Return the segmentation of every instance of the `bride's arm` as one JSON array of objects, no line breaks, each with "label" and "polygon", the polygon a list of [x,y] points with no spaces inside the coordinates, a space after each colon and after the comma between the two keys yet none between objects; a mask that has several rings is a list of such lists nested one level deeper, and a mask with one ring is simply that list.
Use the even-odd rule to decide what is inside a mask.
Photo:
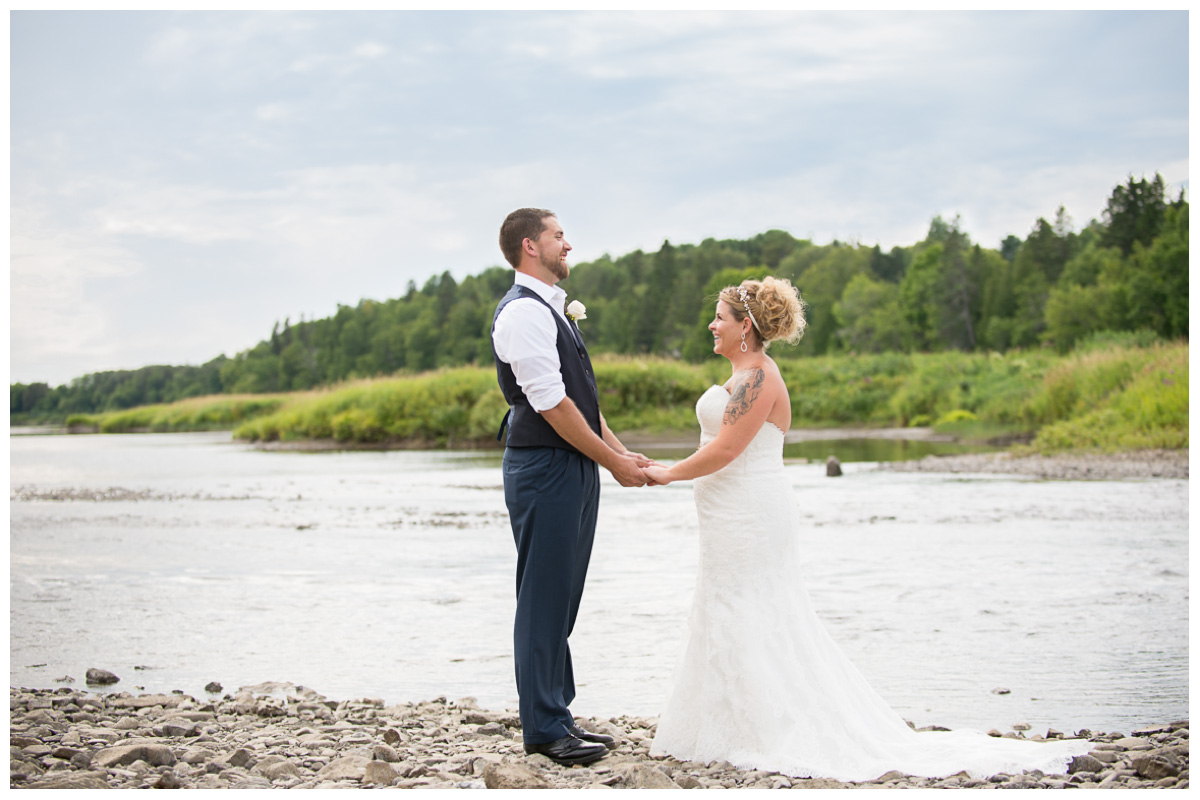
[{"label": "bride's arm", "polygon": [[722,469],[742,453],[764,424],[778,396],[778,388],[774,387],[762,367],[738,373],[735,377],[736,382],[725,410],[721,428],[716,438],[685,459],[670,467],[648,467],[644,472],[656,482],[664,484],[679,480],[689,480],[707,475]]}]

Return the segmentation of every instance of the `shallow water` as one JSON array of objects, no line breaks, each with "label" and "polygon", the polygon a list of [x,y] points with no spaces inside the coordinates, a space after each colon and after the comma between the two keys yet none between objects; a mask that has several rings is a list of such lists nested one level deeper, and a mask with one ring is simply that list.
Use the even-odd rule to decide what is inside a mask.
[{"label": "shallow water", "polygon": [[[497,453],[415,452],[282,453],[254,451],[222,434],[11,437],[10,684],[50,688],[68,674],[80,685],[87,667],[109,668],[123,679],[113,690],[182,691],[198,696],[213,679],[227,688],[279,679],[309,686],[333,698],[380,697],[390,702],[473,695],[486,707],[515,706],[510,650],[514,554],[504,506]],[[1005,476],[892,473],[849,462],[841,479],[825,478],[823,463],[789,465],[801,510],[807,557],[803,579],[831,632],[883,697],[914,723],[1005,729],[1017,721],[1060,730],[1120,730],[1188,717],[1188,610],[1187,481],[1051,482]],[[690,485],[625,490],[606,478],[588,590],[572,645],[580,685],[574,711],[582,715],[658,714],[682,639],[696,563],[695,522]]]}]

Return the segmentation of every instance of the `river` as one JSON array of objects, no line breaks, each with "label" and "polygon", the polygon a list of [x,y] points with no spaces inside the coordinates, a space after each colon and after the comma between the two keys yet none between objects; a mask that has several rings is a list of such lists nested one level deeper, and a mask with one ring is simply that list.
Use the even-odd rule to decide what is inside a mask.
[{"label": "river", "polygon": [[[107,668],[123,679],[111,691],[181,691],[200,697],[211,680],[233,689],[270,680],[309,686],[334,699],[373,697],[390,702],[473,696],[486,708],[516,707],[510,650],[515,556],[503,501],[498,452],[264,452],[213,433],[106,436],[14,436],[10,438],[10,685],[51,689],[69,675],[81,686],[88,667]],[[1186,480],[1042,481],[1010,476],[888,472],[869,462],[843,463],[843,477],[826,478],[823,464],[796,462],[788,465],[801,510],[806,561],[802,579],[832,634],[880,694],[914,724],[1008,730],[1011,725],[1113,731],[1188,717],[1188,488]],[[572,642],[580,693],[572,710],[585,716],[657,715],[682,641],[696,564],[695,521],[690,484],[625,490],[605,475],[596,544],[581,615]]]}]

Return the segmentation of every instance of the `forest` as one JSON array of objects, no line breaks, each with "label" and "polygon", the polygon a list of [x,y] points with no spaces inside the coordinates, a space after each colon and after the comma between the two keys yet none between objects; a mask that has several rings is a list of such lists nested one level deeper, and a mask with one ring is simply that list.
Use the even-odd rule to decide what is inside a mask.
[{"label": "forest", "polygon": [[[1188,338],[1188,203],[1183,192],[1168,198],[1161,174],[1116,184],[1101,214],[1078,230],[1065,208],[1034,222],[1025,240],[1009,234],[996,250],[973,242],[959,221],[934,217],[923,241],[884,252],[880,247],[837,241],[821,245],[773,229],[744,240],[705,240],[698,245],[664,242],[655,253],[641,251],[575,264],[563,289],[588,307],[583,332],[592,354],[642,355],[700,363],[711,356],[711,338],[706,329],[718,290],[746,278],[770,274],[793,281],[807,305],[808,331],[798,345],[773,348],[775,358],[892,353],[997,353],[1041,347],[1062,354],[1107,332],[1134,334],[1146,342]],[[70,414],[111,411],[213,394],[250,395],[306,390],[351,380],[491,362],[489,332],[495,304],[512,283],[512,268],[492,267],[458,282],[446,271],[420,287],[411,281],[403,297],[380,301],[365,299],[324,319],[278,322],[268,337],[232,357],[219,356],[200,366],[158,366],[87,374],[55,388],[44,383],[10,384],[10,423],[61,422]]]}]

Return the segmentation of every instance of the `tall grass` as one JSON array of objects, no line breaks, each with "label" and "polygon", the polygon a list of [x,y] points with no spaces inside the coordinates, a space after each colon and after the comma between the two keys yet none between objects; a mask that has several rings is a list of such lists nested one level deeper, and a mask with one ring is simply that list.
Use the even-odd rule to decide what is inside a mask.
[{"label": "tall grass", "polygon": [[296,399],[274,413],[245,422],[234,430],[234,437],[254,441],[291,441],[307,439],[331,439],[341,442],[369,443],[400,442],[426,446],[459,446],[486,441],[489,428],[493,439],[507,407],[497,387],[494,372],[483,368],[465,367],[416,377],[358,381]]},{"label": "tall grass", "polygon": [[1089,450],[1112,452],[1120,450],[1185,448],[1189,446],[1188,418],[1189,378],[1188,345],[1175,343],[1154,345],[1145,348],[1127,347],[1104,351],[1091,351],[1068,357],[1050,371],[1027,406],[1031,417],[1042,424],[1030,448],[1039,452],[1054,452],[1064,450]]},{"label": "tall grass", "polygon": [[174,403],[142,406],[124,410],[94,414],[77,414],[67,417],[66,424],[69,428],[97,430],[102,433],[161,432],[214,430],[227,430],[245,420],[276,411],[288,401],[290,395],[215,395],[185,399]]},{"label": "tall grass", "polygon": [[[1065,357],[1041,350],[991,354],[964,353],[855,355],[779,360],[779,366],[792,397],[794,427],[926,425],[972,438],[1022,433],[1035,451],[1188,448],[1188,343],[1127,343],[1082,349]],[[506,408],[491,367],[464,367],[414,376],[372,379],[294,395],[201,398],[85,418],[102,431],[207,429],[234,426],[234,437],[250,441],[330,440],[343,443],[386,446],[455,447],[492,445]],[[602,409],[611,428],[622,433],[695,434],[694,402],[708,386],[728,379],[728,363],[719,357],[698,366],[659,358],[601,357],[595,363]]]}]

